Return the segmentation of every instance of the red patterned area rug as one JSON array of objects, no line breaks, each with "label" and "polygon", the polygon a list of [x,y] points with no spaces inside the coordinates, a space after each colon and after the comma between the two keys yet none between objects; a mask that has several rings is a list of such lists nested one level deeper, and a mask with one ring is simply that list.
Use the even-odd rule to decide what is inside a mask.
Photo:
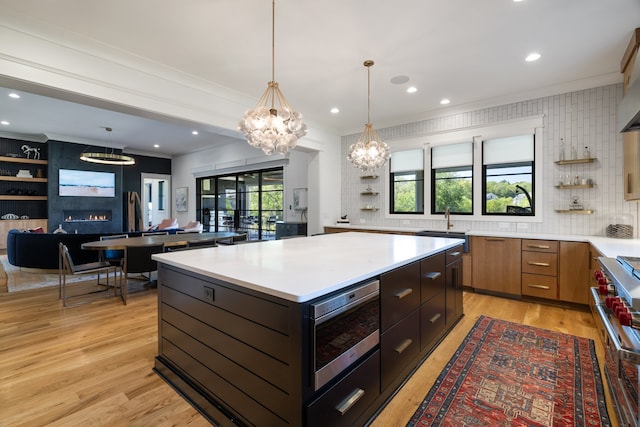
[{"label": "red patterned area rug", "polygon": [[425,426],[612,426],[607,411],[600,370],[596,358],[594,343],[591,339],[579,337],[481,316],[451,359],[408,424],[412,427]]}]

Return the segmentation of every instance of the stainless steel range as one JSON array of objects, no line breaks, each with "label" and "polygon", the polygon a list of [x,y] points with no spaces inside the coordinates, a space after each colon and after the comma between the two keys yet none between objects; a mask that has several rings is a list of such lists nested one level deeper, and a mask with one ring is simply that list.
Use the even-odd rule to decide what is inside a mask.
[{"label": "stainless steel range", "polygon": [[592,288],[592,311],[605,345],[605,373],[615,406],[620,425],[638,427],[640,423],[639,403],[640,335],[640,258],[627,257],[609,258],[598,258],[602,269],[594,272],[594,276],[597,286]]}]

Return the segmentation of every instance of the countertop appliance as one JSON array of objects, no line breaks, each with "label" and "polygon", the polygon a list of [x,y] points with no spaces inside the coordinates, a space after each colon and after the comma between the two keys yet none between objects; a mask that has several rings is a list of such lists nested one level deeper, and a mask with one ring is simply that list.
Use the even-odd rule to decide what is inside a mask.
[{"label": "countertop appliance", "polygon": [[607,258],[602,256],[599,260],[601,268],[593,273],[598,286],[591,288],[592,302],[591,308],[598,328],[601,332],[605,348],[605,358],[604,371],[614,404],[620,425],[638,427],[640,423],[639,401],[640,341],[640,258],[630,257]]}]

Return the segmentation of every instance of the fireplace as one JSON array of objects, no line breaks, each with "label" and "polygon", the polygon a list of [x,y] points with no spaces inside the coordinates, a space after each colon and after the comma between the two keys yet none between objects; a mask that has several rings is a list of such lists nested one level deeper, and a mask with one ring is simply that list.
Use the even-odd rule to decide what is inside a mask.
[{"label": "fireplace", "polygon": [[106,222],[111,221],[112,217],[111,210],[64,210],[63,213],[63,220],[65,223],[82,222]]}]

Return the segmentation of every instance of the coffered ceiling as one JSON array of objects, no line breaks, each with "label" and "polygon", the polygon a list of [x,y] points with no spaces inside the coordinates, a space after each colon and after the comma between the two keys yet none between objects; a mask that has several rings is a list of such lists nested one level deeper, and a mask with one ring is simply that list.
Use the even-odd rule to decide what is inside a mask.
[{"label": "coffered ceiling", "polygon": [[[499,104],[603,85],[620,81],[620,60],[634,28],[640,25],[640,1],[636,0],[393,0],[276,0],[275,77],[288,100],[316,128],[340,135],[361,132],[367,118],[367,73],[362,61],[369,59],[376,61],[371,70],[371,121],[378,128],[447,114],[467,108]],[[110,51],[116,61],[118,53],[140,57],[161,67],[235,92],[248,109],[253,106],[271,78],[271,2],[267,0],[112,0],[106,1],[84,0],[0,0],[0,26],[45,38],[54,33],[56,40],[81,40],[88,46]],[[235,129],[222,129],[218,120],[195,120],[92,99],[32,85],[28,75],[23,79],[7,78],[0,67],[0,119],[11,123],[0,127],[5,134],[43,134],[70,141],[100,141],[139,151],[169,156],[235,140],[239,135]],[[533,51],[542,55],[538,61],[526,62],[524,58]],[[0,58],[13,48],[0,43]],[[7,97],[13,89],[23,96],[18,100]],[[115,130],[105,138],[105,125]],[[451,101],[446,107],[439,103],[444,97]],[[411,85],[418,89],[413,93],[406,93]]]}]

